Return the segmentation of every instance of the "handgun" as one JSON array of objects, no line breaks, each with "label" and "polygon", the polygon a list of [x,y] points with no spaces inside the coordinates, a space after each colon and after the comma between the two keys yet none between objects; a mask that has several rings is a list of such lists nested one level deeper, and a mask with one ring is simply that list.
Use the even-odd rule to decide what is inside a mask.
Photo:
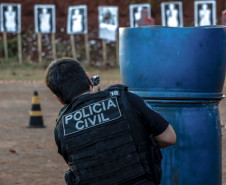
[{"label": "handgun", "polygon": [[100,81],[100,77],[98,75],[96,75],[92,77],[91,78],[92,81],[95,87],[96,86],[98,85]]}]

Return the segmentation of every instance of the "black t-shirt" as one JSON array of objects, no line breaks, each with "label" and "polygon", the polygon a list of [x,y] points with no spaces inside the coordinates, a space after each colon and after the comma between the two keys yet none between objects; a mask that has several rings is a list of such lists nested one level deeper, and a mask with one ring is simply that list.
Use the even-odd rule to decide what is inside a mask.
[{"label": "black t-shirt", "polygon": [[[149,134],[158,135],[165,131],[169,124],[164,118],[155,111],[148,107],[145,103],[142,98],[141,98],[135,94],[128,92],[124,92],[127,97],[129,103],[134,114],[136,114],[139,120],[138,124],[143,124],[144,126],[147,130]],[[55,134],[55,140],[58,147],[58,153],[62,155],[66,162],[68,163],[68,154],[65,148],[66,147],[64,143],[63,142],[63,130],[62,125],[60,122],[56,127],[54,132]],[[149,185],[154,185],[156,184],[152,180],[145,177],[140,177],[142,178],[134,179],[134,183],[136,184]],[[87,94],[83,95],[81,96],[90,96]]]},{"label": "black t-shirt", "polygon": [[169,123],[159,114],[155,111],[149,108],[145,103],[142,98],[141,98],[135,94],[134,93],[126,92],[128,100],[131,106],[133,112],[138,115],[139,118],[142,124],[147,128],[149,133],[154,135],[155,136],[156,136],[162,133],[168,127]]}]

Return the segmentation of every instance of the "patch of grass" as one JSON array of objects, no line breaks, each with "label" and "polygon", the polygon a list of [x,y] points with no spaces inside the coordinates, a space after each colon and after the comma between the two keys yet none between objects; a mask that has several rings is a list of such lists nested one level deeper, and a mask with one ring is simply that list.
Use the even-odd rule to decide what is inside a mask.
[{"label": "patch of grass", "polygon": [[[9,61],[5,61],[4,59],[0,59],[0,80],[43,80],[45,74],[46,68],[48,64],[47,65],[45,61],[41,66],[37,63],[32,63],[29,61],[23,61],[22,65],[19,64],[16,58],[10,58]],[[119,68],[107,68],[109,69],[103,68],[91,67],[87,64],[81,63],[84,68],[90,75],[90,76],[99,75],[101,80],[121,80],[120,72]]]},{"label": "patch of grass", "polygon": [[42,66],[39,65],[34,63],[30,63],[25,61],[24,60],[22,65],[20,65],[17,60],[18,59],[11,58],[7,61],[6,61],[3,59],[0,60],[0,80],[38,80],[43,79],[43,75],[45,70]]}]

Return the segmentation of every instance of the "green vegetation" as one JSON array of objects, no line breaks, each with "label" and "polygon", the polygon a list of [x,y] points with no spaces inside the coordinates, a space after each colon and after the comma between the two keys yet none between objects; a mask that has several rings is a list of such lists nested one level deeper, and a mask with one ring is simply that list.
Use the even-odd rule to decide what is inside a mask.
[{"label": "green vegetation", "polygon": [[[42,64],[38,64],[38,56],[39,56],[37,44],[37,35],[33,32],[34,28],[30,26],[22,35],[22,53],[23,61],[21,65],[19,64],[18,59],[18,51],[17,34],[7,34],[7,44],[8,56],[9,58],[7,62],[4,57],[4,47],[3,40],[0,36],[0,80],[42,80],[44,77],[45,71],[50,62],[53,61],[52,49],[51,40],[51,35],[49,34],[42,35]],[[102,40],[98,39],[89,39],[89,47],[90,61],[88,62],[86,58],[85,49],[84,36],[78,35],[74,36],[76,48],[76,56],[78,60],[86,70],[91,76],[95,75],[99,75],[101,79],[110,80],[121,80],[119,67],[116,67],[117,64],[116,59],[116,43],[112,42],[107,42],[107,61],[104,65],[103,60]],[[71,45],[69,37],[62,38],[57,36],[55,41],[56,47],[56,57],[59,58],[67,56],[72,57]]]}]

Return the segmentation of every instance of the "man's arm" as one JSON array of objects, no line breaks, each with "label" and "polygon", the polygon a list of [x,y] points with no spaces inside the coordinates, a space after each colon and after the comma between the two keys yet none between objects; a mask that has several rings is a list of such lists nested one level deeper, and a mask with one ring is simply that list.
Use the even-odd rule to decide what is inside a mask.
[{"label": "man's arm", "polygon": [[60,134],[60,130],[59,132],[60,127],[61,126],[57,125],[54,131],[55,141],[58,149],[58,153],[63,157],[66,163],[68,163],[68,157],[65,149],[63,143],[62,145],[62,141],[61,137],[62,137]]},{"label": "man's arm", "polygon": [[176,140],[176,135],[171,125],[162,116],[145,104],[143,100],[135,94],[128,92],[127,95],[128,95],[128,99],[132,107],[132,110],[139,116],[140,120],[145,126],[147,129],[149,133],[153,135],[157,143],[159,144],[160,148],[162,148],[175,144]]},{"label": "man's arm", "polygon": [[174,130],[170,124],[169,124],[167,128],[160,134],[156,136],[154,136],[155,140],[156,140],[160,147],[160,148],[164,148],[167,147],[176,143],[176,135],[174,131]]}]

